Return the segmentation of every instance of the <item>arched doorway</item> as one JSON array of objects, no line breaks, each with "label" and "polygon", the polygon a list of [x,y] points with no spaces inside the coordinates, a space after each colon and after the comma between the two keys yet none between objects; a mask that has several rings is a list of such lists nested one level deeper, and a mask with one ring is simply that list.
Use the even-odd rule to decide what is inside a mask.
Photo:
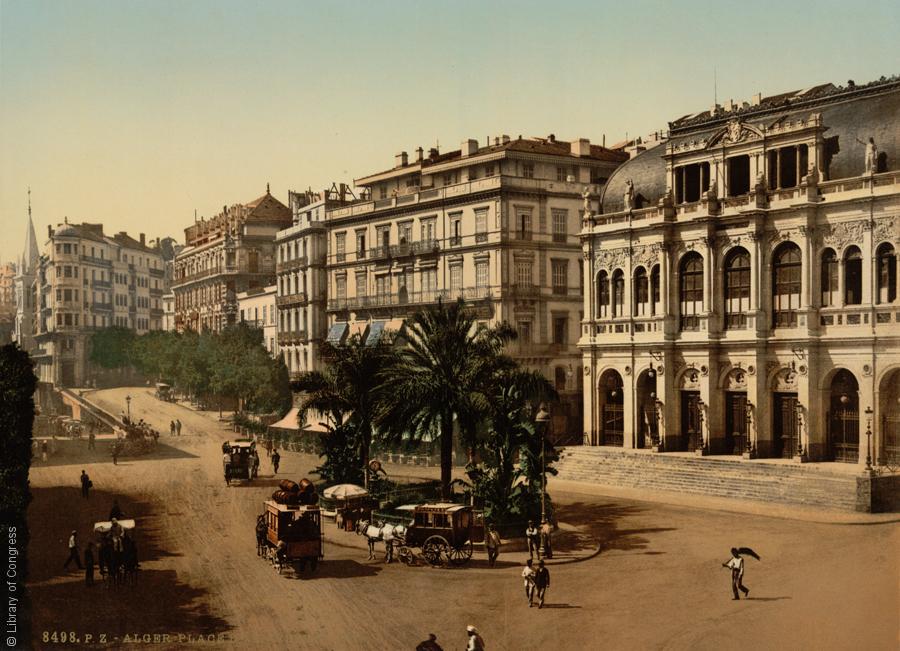
[{"label": "arched doorway", "polygon": [[598,388],[601,405],[601,445],[622,447],[624,440],[624,406],[623,383],[621,375],[613,369],[609,369],[601,375]]},{"label": "arched doorway", "polygon": [[637,380],[637,407],[636,448],[651,448],[659,444],[659,417],[657,403],[657,371],[651,368],[642,372]]},{"label": "arched doorway", "polygon": [[852,463],[857,463],[859,459],[859,407],[858,382],[851,372],[845,369],[839,369],[831,380],[830,405],[828,416],[828,441],[831,455],[834,461]]},{"label": "arched doorway", "polygon": [[681,375],[679,384],[680,402],[680,438],[678,446],[679,450],[695,451],[702,448],[703,443],[702,426],[701,398],[699,372],[692,368],[687,370]]},{"label": "arched doorway", "polygon": [[880,451],[876,448],[876,463],[892,466],[900,466],[900,370],[894,370],[885,375],[881,382],[879,392],[879,409],[881,429],[880,444]]},{"label": "arched doorway", "polygon": [[772,456],[790,459],[801,452],[800,409],[796,372],[791,368],[782,367],[774,376],[772,382],[772,435]]},{"label": "arched doorway", "polygon": [[737,367],[731,371],[726,378],[724,385],[725,393],[725,430],[723,440],[723,454],[741,455],[747,446],[748,420],[747,397],[747,381],[745,371]]}]

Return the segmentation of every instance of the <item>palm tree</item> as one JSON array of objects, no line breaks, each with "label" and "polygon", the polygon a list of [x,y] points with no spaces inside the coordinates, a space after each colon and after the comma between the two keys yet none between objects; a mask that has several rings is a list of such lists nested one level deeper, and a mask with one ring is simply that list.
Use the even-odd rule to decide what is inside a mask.
[{"label": "palm tree", "polygon": [[324,371],[303,372],[292,385],[292,390],[303,393],[298,408],[301,425],[308,410],[314,410],[327,415],[332,419],[334,428],[350,428],[356,436],[348,436],[348,444],[355,448],[360,466],[367,480],[368,474],[367,469],[376,413],[379,409],[381,377],[394,362],[395,354],[389,343],[380,342],[369,346],[358,335],[354,335],[344,344],[335,346],[325,343],[323,352],[330,360]]},{"label": "palm tree", "polygon": [[407,436],[412,439],[439,438],[441,454],[441,485],[443,499],[450,499],[454,421],[458,426],[462,441],[470,451],[474,448],[477,426],[487,412],[491,396],[492,378],[501,370],[515,368],[515,363],[501,353],[504,344],[515,337],[515,331],[504,323],[490,327],[476,327],[475,317],[460,298],[456,303],[438,305],[416,313],[407,323],[407,345],[399,354],[398,362],[383,373],[382,394],[385,400],[378,421],[386,434],[395,438]]}]

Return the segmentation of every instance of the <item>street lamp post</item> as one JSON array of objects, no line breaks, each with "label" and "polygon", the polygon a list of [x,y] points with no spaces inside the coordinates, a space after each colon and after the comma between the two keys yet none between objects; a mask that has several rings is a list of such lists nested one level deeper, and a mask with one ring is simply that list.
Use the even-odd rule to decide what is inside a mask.
[{"label": "street lamp post", "polygon": [[745,406],[746,408],[746,450],[748,455],[752,456],[753,450],[751,435],[752,411],[753,406],[751,401],[748,399]]},{"label": "street lamp post", "polygon": [[126,399],[127,411],[127,416],[130,424],[131,418],[130,407],[131,399],[132,399],[130,395],[127,395],[125,399]]},{"label": "street lamp post", "polygon": [[873,469],[872,465],[871,452],[872,418],[873,411],[870,405],[864,410],[867,418],[867,432],[866,430],[867,442],[866,471],[871,473]]},{"label": "street lamp post", "polygon": [[[547,410],[544,404],[541,404],[535,417],[536,429],[539,434],[541,448],[541,526],[546,522],[546,480],[545,457],[545,441],[544,437],[546,426],[550,419],[550,414]],[[545,550],[544,547],[544,536],[540,536],[539,558],[543,558]]]}]

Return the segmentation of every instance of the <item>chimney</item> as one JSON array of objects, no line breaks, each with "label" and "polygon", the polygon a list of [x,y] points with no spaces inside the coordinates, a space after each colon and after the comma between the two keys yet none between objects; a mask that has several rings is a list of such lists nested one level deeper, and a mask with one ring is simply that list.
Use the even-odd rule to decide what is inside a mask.
[{"label": "chimney", "polygon": [[478,144],[477,140],[473,139],[468,139],[461,142],[461,156],[464,157],[470,156],[478,152]]},{"label": "chimney", "polygon": [[556,141],[556,139],[555,134],[550,133],[548,137],[548,141],[551,143],[555,143]]},{"label": "chimney", "polygon": [[571,155],[581,157],[590,155],[590,140],[585,138],[579,138],[571,143]]},{"label": "chimney", "polygon": [[439,149],[435,147],[436,148],[430,148],[429,153],[429,158],[434,159],[438,157],[439,153]]},{"label": "chimney", "polygon": [[346,184],[342,182],[339,186],[339,199],[341,203],[343,203],[345,199],[347,188]]},{"label": "chimney", "polygon": [[501,144],[505,144],[504,145],[509,143],[511,139],[509,135],[503,134],[501,137]]},{"label": "chimney", "polygon": [[497,146],[500,144],[500,139],[499,137],[495,137],[494,140],[494,145]]},{"label": "chimney", "polygon": [[146,246],[146,237],[144,233],[140,233],[139,235],[139,239],[140,243],[142,246]]},{"label": "chimney", "polygon": [[416,148],[416,162],[421,163],[423,160],[423,148],[420,146]]},{"label": "chimney", "polygon": [[395,156],[395,167],[404,167],[408,165],[408,155],[406,151],[402,151]]},{"label": "chimney", "polygon": [[725,112],[731,112],[735,110],[736,110],[737,106],[732,99],[730,99],[725,103],[724,108]]},{"label": "chimney", "polygon": [[761,93],[757,93],[752,96],[751,103],[752,106],[759,106],[761,103],[762,97]]}]

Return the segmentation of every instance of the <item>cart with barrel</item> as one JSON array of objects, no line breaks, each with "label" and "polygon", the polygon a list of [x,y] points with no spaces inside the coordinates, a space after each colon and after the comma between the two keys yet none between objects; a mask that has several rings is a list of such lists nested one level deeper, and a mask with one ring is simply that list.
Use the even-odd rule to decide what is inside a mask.
[{"label": "cart with barrel", "polygon": [[287,479],[280,482],[279,489],[272,494],[272,499],[264,501],[264,511],[261,517],[261,522],[265,527],[264,539],[257,541],[267,547],[266,556],[276,562],[280,572],[282,565],[298,563],[302,572],[308,563],[313,572],[319,561],[324,558],[321,514],[318,504],[318,496],[314,485],[306,478],[297,483]]}]

